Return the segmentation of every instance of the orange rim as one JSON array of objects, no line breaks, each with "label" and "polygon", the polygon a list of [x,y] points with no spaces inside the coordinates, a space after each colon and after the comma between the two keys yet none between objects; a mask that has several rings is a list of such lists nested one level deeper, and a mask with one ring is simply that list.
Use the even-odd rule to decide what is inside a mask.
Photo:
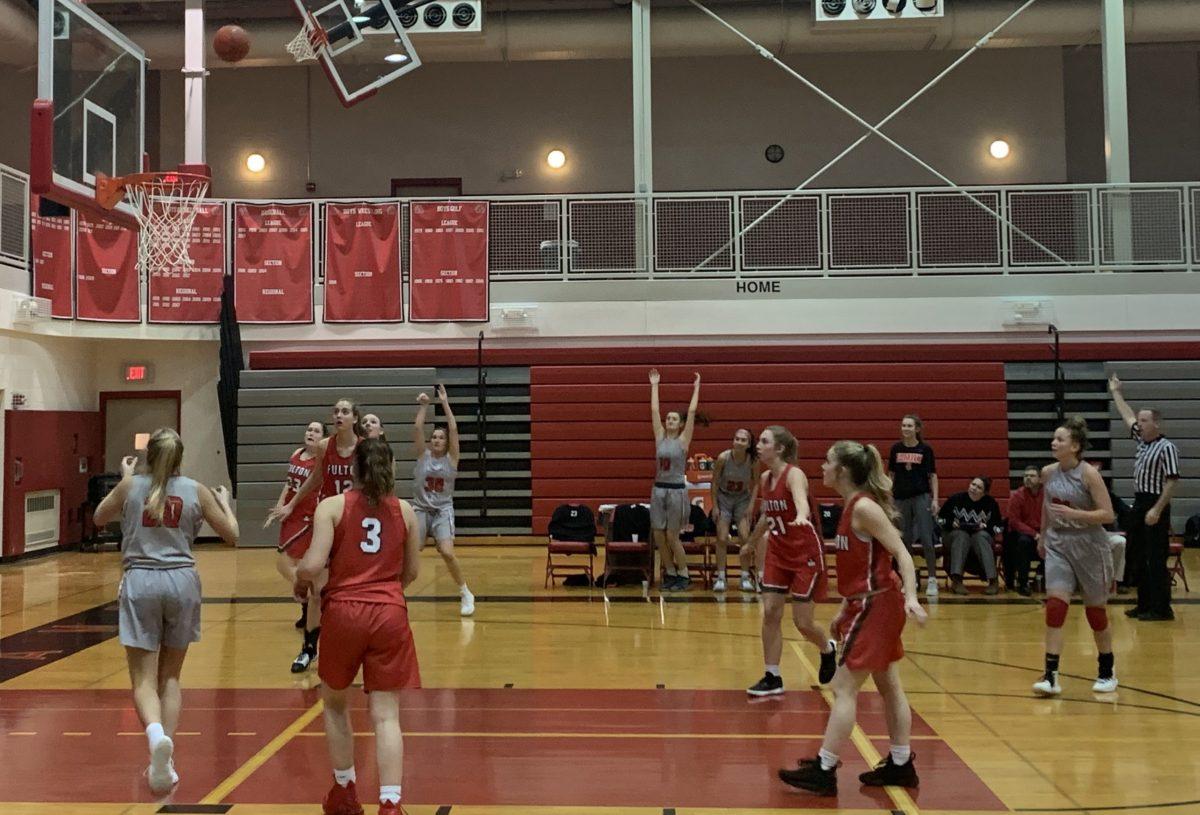
[{"label": "orange rim", "polygon": [[203,175],[170,171],[159,172],[137,173],[123,176],[111,177],[98,173],[96,180],[96,202],[106,210],[112,210],[124,199],[127,188],[150,186],[156,184],[162,185],[208,183],[209,179]]}]

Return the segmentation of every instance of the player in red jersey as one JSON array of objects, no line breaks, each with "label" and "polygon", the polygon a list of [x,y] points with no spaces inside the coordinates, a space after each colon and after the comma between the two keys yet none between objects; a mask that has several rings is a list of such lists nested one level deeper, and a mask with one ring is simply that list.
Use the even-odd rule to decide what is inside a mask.
[{"label": "player in red jersey", "polygon": [[[824,484],[835,489],[846,501],[837,532],[837,581],[843,601],[832,627],[841,639],[841,656],[832,687],[835,698],[819,756],[801,760],[797,769],[780,769],[779,777],[790,785],[822,795],[837,795],[836,769],[839,764],[837,750],[849,737],[855,724],[857,693],[868,677],[872,677],[884,703],[891,745],[888,757],[858,779],[866,786],[919,786],[910,745],[911,711],[900,680],[898,662],[904,655],[901,637],[907,616],[922,624],[927,617],[918,600],[914,564],[893,521],[897,516],[878,449],[851,441],[839,441],[831,447],[822,466]],[[899,566],[899,576],[892,568],[893,558]]]},{"label": "player in red jersey", "polygon": [[[311,494],[281,523],[278,548],[277,569],[290,586],[295,582],[296,566],[310,545],[312,516],[317,504],[317,495]],[[321,422],[313,421],[306,427],[303,447],[296,449],[290,458],[285,483],[276,504],[277,509],[286,505],[312,473],[320,459],[320,443],[325,435],[325,427]],[[310,632],[320,627],[320,609],[318,600],[311,599],[308,603],[302,605],[301,617],[296,626],[304,631],[304,646],[290,667],[293,673],[300,673],[307,669],[312,657],[307,647],[318,636]]]},{"label": "player in red jersey", "polygon": [[354,488],[322,501],[315,512],[312,544],[299,566],[295,593],[299,599],[314,593],[313,582],[328,565],[328,578],[321,596],[324,619],[319,670],[327,742],[336,780],[324,801],[324,815],[362,815],[355,788],[354,739],[346,692],[361,668],[375,734],[377,767],[380,786],[380,815],[400,814],[403,747],[399,718],[399,689],[420,687],[419,669],[403,591],[418,576],[420,528],[412,507],[394,496],[393,453],[385,440],[373,439],[360,441],[354,453],[355,471]]},{"label": "player in red jersey", "polygon": [[827,583],[822,545],[811,520],[806,475],[794,464],[797,454],[797,444],[794,436],[782,426],[774,425],[763,430],[757,445],[758,459],[763,469],[758,491],[762,512],[758,525],[766,525],[768,537],[762,578],[763,602],[762,638],[765,672],[761,680],[746,690],[749,695],[758,697],[782,694],[784,689],[779,667],[783,642],[781,624],[787,594],[793,596],[793,622],[803,637],[821,650],[820,683],[827,684],[836,672],[836,646],[814,619],[814,602],[825,597]]},{"label": "player in red jersey", "polygon": [[[353,400],[341,399],[334,406],[332,419],[335,431],[332,436],[320,440],[315,451],[318,464],[287,501],[276,505],[268,514],[264,527],[278,519],[285,528],[298,508],[311,502],[340,494],[351,487],[354,451],[360,437],[364,436],[361,423],[362,415],[359,407]],[[304,647],[292,665],[293,674],[305,671],[316,658],[320,635],[319,614],[317,622],[307,621]],[[316,493],[317,499],[311,498]]]}]

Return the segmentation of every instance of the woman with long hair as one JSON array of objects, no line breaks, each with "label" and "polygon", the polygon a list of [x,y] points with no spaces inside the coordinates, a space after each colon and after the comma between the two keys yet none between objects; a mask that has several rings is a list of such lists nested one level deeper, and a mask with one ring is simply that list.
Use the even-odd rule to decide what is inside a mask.
[{"label": "woman with long hair", "polygon": [[389,445],[381,439],[367,439],[356,445],[353,488],[321,502],[316,510],[312,544],[298,566],[295,593],[299,600],[315,593],[314,581],[327,569],[328,577],[321,598],[325,623],[321,639],[322,658],[319,665],[326,737],[335,781],[324,801],[325,813],[362,813],[355,788],[354,741],[347,690],[361,669],[374,733],[379,786],[380,815],[399,815],[402,789],[403,744],[399,718],[399,689],[421,687],[416,649],[408,619],[404,590],[418,576],[420,528],[411,506],[394,496],[393,456]]},{"label": "woman with long hair", "polygon": [[726,588],[726,564],[732,528],[736,524],[743,591],[753,591],[754,585],[750,570],[754,565],[754,554],[749,545],[752,530],[750,515],[759,469],[752,447],[754,438],[750,430],[741,427],[735,433],[731,447],[720,454],[715,461],[711,485],[711,492],[716,522],[716,575],[713,586],[714,592],[724,592]]},{"label": "woman with long hair", "polygon": [[427,444],[425,436],[425,420],[430,401],[428,394],[422,393],[417,398],[419,406],[413,430],[413,443],[416,456],[413,479],[413,504],[422,532],[420,536],[419,551],[424,549],[428,538],[433,538],[438,552],[459,589],[460,599],[460,615],[466,617],[473,615],[475,610],[475,599],[467,584],[454,550],[455,518],[453,498],[460,454],[460,439],[456,419],[450,406],[445,388],[439,384],[436,393],[446,420],[446,427],[435,427]]},{"label": "woman with long hair", "polygon": [[652,534],[656,543],[666,575],[663,585],[665,591],[685,591],[690,584],[690,576],[684,549],[680,540],[680,530],[689,522],[690,506],[687,493],[686,460],[694,429],[698,405],[701,377],[699,373],[695,373],[693,391],[685,421],[676,410],[668,412],[664,418],[660,415],[659,394],[660,374],[655,368],[650,371],[652,425],[656,447],[656,475],[651,495],[650,509]]},{"label": "woman with long hair", "polygon": [[182,704],[180,676],[189,645],[200,640],[201,588],[192,547],[205,521],[225,542],[236,544],[239,532],[237,520],[229,505],[228,490],[222,485],[212,490],[180,474],[184,448],[177,431],[161,428],[152,435],[147,446],[147,474],[135,474],[136,458],[127,456],[121,463],[122,480],[94,511],[95,522],[99,527],[121,518],[123,576],[119,590],[119,640],[125,648],[135,707],[145,728],[150,756],[147,778],[152,791],[163,795],[179,781],[174,764],[174,738]]},{"label": "woman with long hair", "polygon": [[[293,493],[291,498],[269,511],[264,527],[278,519],[282,524],[287,523],[296,510],[312,500],[308,497],[315,494],[318,501],[341,493],[351,488],[354,451],[360,439],[365,435],[361,424],[363,411],[354,400],[343,398],[335,403],[332,415],[334,434],[319,441],[315,452],[320,463]],[[292,664],[292,672],[297,673],[305,671],[317,657],[320,634],[320,613],[307,615],[303,648]]]},{"label": "woman with long hair", "polygon": [[762,679],[746,690],[749,695],[757,697],[782,694],[784,689],[779,666],[783,642],[781,625],[787,594],[792,596],[793,621],[802,637],[817,646],[821,654],[819,682],[826,685],[837,670],[835,644],[814,620],[814,603],[824,598],[827,584],[822,545],[810,517],[807,477],[794,463],[797,457],[797,440],[785,427],[774,425],[763,430],[757,445],[758,458],[763,468],[759,489],[762,505],[762,517],[768,526],[768,541],[762,581],[763,593],[763,619],[761,632],[765,670]]},{"label": "woman with long hair", "polygon": [[[911,710],[901,683],[898,664],[904,653],[901,637],[907,616],[922,624],[927,616],[918,602],[915,569],[910,555],[894,524],[896,513],[878,449],[852,441],[839,441],[831,447],[822,466],[823,483],[839,492],[845,502],[836,537],[837,588],[844,599],[832,625],[841,642],[841,654],[832,685],[834,701],[818,756],[800,761],[796,769],[781,769],[778,776],[789,785],[822,795],[837,795],[838,752],[849,737],[855,725],[858,693],[868,677],[872,678],[884,703],[891,748],[885,760],[858,778],[865,786],[898,786],[914,788],[919,784],[911,750]],[[893,561],[899,566],[899,574],[892,568]]]},{"label": "woman with long hair", "polygon": [[1098,676],[1092,687],[1095,692],[1108,693],[1117,690],[1111,634],[1106,606],[1113,575],[1111,546],[1104,525],[1114,522],[1115,516],[1108,491],[1098,470],[1081,459],[1088,445],[1086,420],[1076,415],[1056,429],[1050,446],[1056,462],[1042,469],[1043,514],[1037,553],[1045,560],[1045,665],[1043,677],[1033,684],[1034,694],[1054,697],[1062,692],[1058,681],[1059,662],[1064,636],[1063,629],[1072,595],[1078,589],[1085,605],[1085,617],[1092,631],[1098,654]]},{"label": "woman with long hair", "polygon": [[937,564],[934,534],[935,517],[939,510],[939,488],[934,451],[924,440],[922,419],[915,414],[906,414],[901,421],[901,440],[892,445],[888,459],[887,474],[893,483],[895,504],[899,513],[899,524],[904,542],[913,552],[920,545],[928,574],[926,594],[931,597],[938,595]]}]

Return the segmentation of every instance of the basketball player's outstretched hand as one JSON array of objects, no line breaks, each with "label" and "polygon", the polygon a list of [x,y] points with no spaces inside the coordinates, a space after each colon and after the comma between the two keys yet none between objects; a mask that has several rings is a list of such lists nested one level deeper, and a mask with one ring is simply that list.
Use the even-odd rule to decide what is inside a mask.
[{"label": "basketball player's outstretched hand", "polygon": [[121,462],[121,475],[125,478],[132,477],[135,471],[137,462],[137,458],[133,456],[124,456]]},{"label": "basketball player's outstretched hand", "polygon": [[418,396],[416,401],[421,405],[424,406],[428,405],[430,401],[428,394],[424,393],[420,393]]},{"label": "basketball player's outstretched hand", "polygon": [[701,381],[701,375],[699,372],[695,372],[694,377],[694,385],[698,386]]},{"label": "basketball player's outstretched hand", "polygon": [[905,600],[905,611],[907,616],[915,620],[919,625],[923,625],[927,622],[928,616],[926,610],[921,606],[919,601],[916,597],[912,597]]},{"label": "basketball player's outstretched hand", "polygon": [[660,380],[660,375],[657,369],[651,369],[649,373],[649,380],[652,385],[657,385]]},{"label": "basketball player's outstretched hand", "polygon": [[788,525],[794,527],[802,527],[815,528],[810,519],[798,517],[790,521]]},{"label": "basketball player's outstretched hand", "polygon": [[447,402],[448,398],[444,385],[438,384],[436,387],[436,391],[437,397],[442,403]]},{"label": "basketball player's outstretched hand", "polygon": [[1110,377],[1108,381],[1109,388],[1111,392],[1116,393],[1120,392],[1122,388],[1122,382],[1114,372]]},{"label": "basketball player's outstretched hand", "polygon": [[262,527],[265,529],[277,520],[281,521],[287,518],[291,512],[291,508],[288,504],[281,507],[274,507],[269,511]]}]

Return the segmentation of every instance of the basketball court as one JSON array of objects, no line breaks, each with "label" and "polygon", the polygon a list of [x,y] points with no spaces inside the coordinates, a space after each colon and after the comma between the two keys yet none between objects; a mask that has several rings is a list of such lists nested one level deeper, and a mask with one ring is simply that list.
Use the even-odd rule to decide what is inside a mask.
[{"label": "basketball court", "polygon": [[[1200,371],[1194,307],[1200,299],[1200,175],[1131,180],[1125,66],[1127,0],[1093,0],[1089,11],[1107,152],[1103,184],[1034,177],[1036,159],[984,179],[967,169],[1009,157],[1009,142],[989,137],[970,161],[956,159],[952,132],[910,121],[977,53],[1029,46],[1028,16],[1057,0],[985,3],[971,16],[969,0],[556,4],[312,0],[134,3],[41,0],[36,11],[37,63],[27,171],[4,175],[0,198],[30,227],[23,254],[0,242],[32,283],[3,315],[5,432],[4,562],[0,566],[0,809],[12,815],[317,814],[330,777],[317,669],[292,674],[297,606],[276,570],[276,529],[262,529],[304,428],[344,397],[378,413],[396,454],[397,495],[412,499],[410,436],[418,395],[444,383],[464,429],[456,549],[478,609],[461,617],[459,587],[431,546],[406,596],[424,687],[400,692],[408,815],[700,815],[710,813],[1200,813],[1200,597],[1185,581],[1200,574],[1199,550],[1183,547],[1186,520],[1200,511]],[[818,465],[838,437],[890,444],[901,416],[919,410],[939,453],[944,498],[985,475],[1003,505],[1028,464],[1042,466],[1063,413],[1085,415],[1096,442],[1090,454],[1116,494],[1132,499],[1136,448],[1105,388],[1111,374],[1128,381],[1131,401],[1163,407],[1184,464],[1171,520],[1172,622],[1127,619],[1137,595],[1115,591],[1109,603],[1119,691],[1093,694],[1096,652],[1078,602],[1067,617],[1060,698],[1033,696],[1043,659],[1044,595],[989,594],[970,576],[967,595],[921,596],[931,619],[904,629],[903,683],[911,704],[920,788],[858,786],[854,779],[889,754],[887,711],[868,683],[834,797],[813,797],[784,786],[775,773],[819,749],[834,697],[817,679],[818,654],[784,618],[783,695],[754,700],[744,691],[762,671],[760,594],[711,590],[711,569],[680,594],[662,590],[651,548],[645,583],[569,586],[547,575],[547,526],[560,504],[585,504],[602,517],[592,577],[606,572],[604,506],[645,501],[652,482],[647,370],[663,370],[664,409],[686,405],[694,374],[704,378],[694,455],[717,456],[743,426],[790,425],[817,502],[833,502]],[[112,544],[88,552],[89,477],[111,472],[160,425],[180,430],[198,479],[235,485],[239,546],[203,541],[195,549],[203,585],[202,638],[188,653],[175,759],[181,782],[163,797],[145,783],[146,745],[117,631],[121,556]],[[388,156],[462,134],[393,130],[386,117],[439,81],[467,95],[458,69],[495,51],[515,86],[533,61],[569,77],[611,59],[630,119],[596,141],[618,143],[628,185],[578,190],[570,173],[593,173],[613,155],[578,156],[563,140],[580,109],[545,70],[545,108],[564,107],[534,146],[491,155],[534,109],[511,106],[458,153],[489,153],[487,191],[470,190],[454,161],[402,167]],[[786,115],[762,138],[715,136],[785,172],[729,191],[701,176],[669,193],[655,190],[654,155],[689,149],[669,119],[704,107],[653,93],[652,65],[664,76],[704,75],[714,94],[742,82],[812,99],[853,129],[817,158],[790,165]],[[864,23],[860,52],[927,51],[897,99],[869,96],[816,64],[843,26]],[[359,789],[373,814],[373,733],[365,694],[351,691]],[[844,165],[878,160],[883,150],[922,183],[840,183]],[[665,64],[693,47],[688,25],[715,41],[713,60],[756,59],[753,69]],[[36,540],[33,513],[52,492],[54,542]],[[1129,23],[1130,43],[1159,43],[1157,23]],[[1038,126],[1015,151],[1054,152]],[[540,30],[576,13],[576,40]],[[430,107],[456,123],[464,107],[447,97]],[[816,604],[817,623],[829,626],[837,598]],[[991,67],[970,81],[1018,85]],[[833,56],[842,79],[859,71],[844,54]],[[350,189],[373,162],[376,186]],[[1037,107],[1019,93],[995,109]],[[230,96],[231,75],[257,84]],[[751,115],[729,104],[715,120]],[[246,109],[263,118],[243,137]],[[10,201],[7,178],[28,185]],[[674,135],[654,143],[651,123]]]}]

